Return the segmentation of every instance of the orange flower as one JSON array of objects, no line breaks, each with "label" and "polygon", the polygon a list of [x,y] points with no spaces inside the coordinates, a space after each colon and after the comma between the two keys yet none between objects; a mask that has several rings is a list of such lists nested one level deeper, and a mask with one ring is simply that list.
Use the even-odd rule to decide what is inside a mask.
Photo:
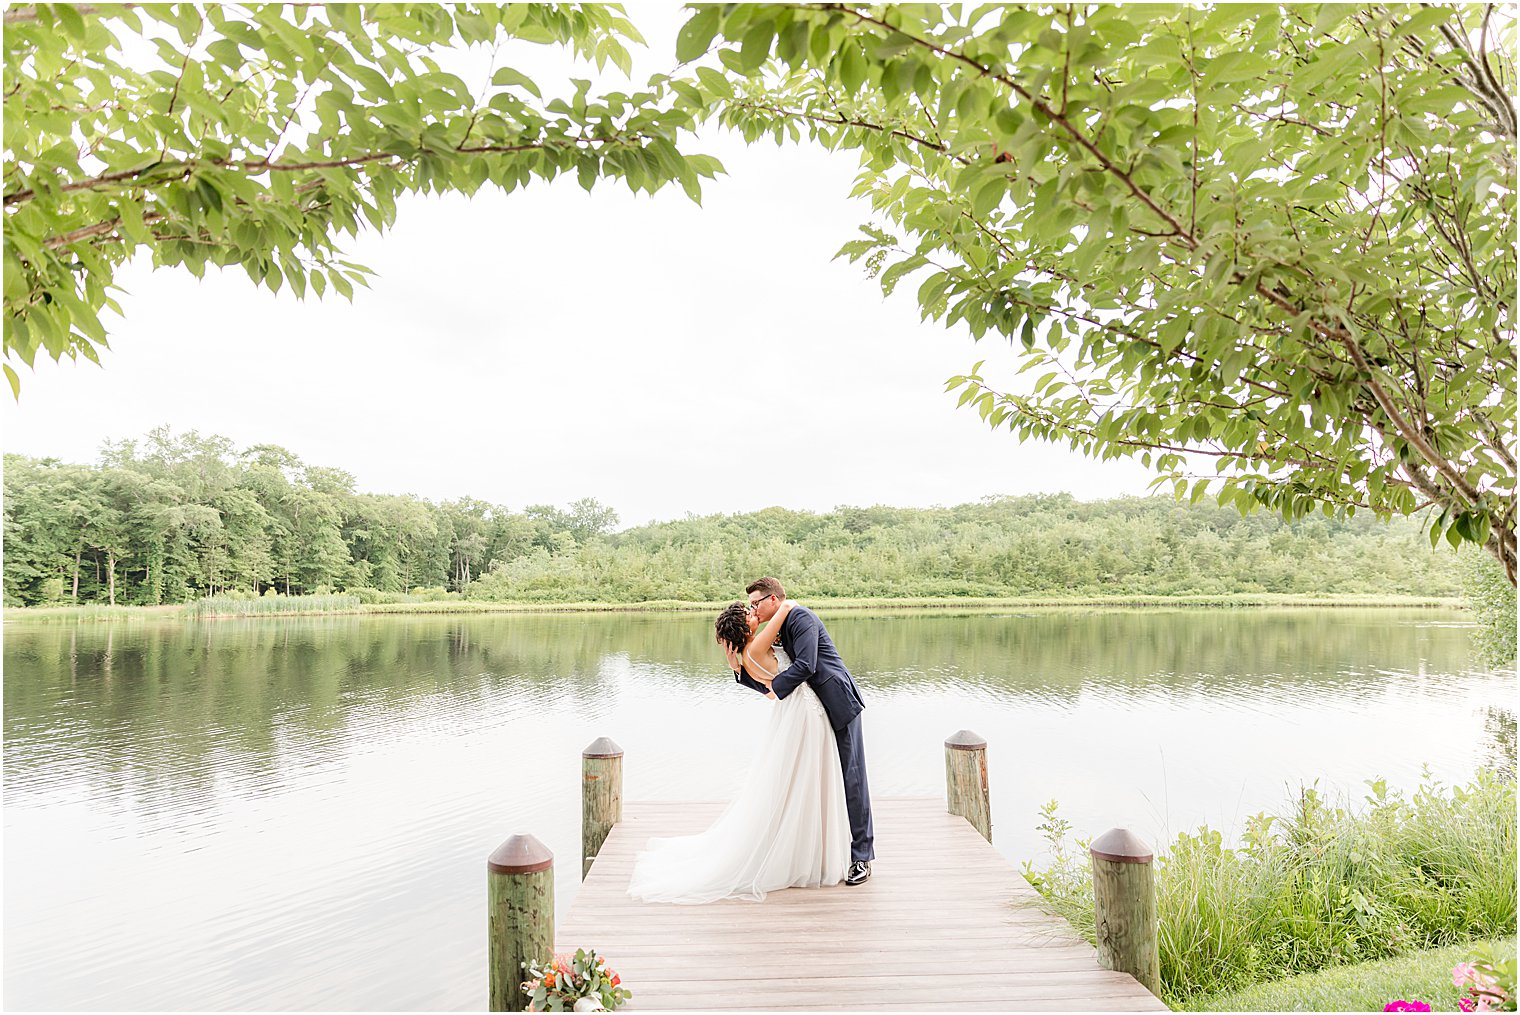
[{"label": "orange flower", "polygon": [[619,976],[615,972],[611,978],[611,984],[615,987],[619,985],[621,981]]},{"label": "orange flower", "polygon": [[550,987],[555,986],[555,974],[551,971],[545,975],[544,982],[545,986]]}]

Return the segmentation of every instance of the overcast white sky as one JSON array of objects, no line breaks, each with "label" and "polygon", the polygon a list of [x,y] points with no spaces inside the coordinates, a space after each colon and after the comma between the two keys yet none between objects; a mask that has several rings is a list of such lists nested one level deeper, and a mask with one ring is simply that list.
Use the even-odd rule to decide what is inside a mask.
[{"label": "overcast white sky", "polygon": [[[350,470],[363,492],[412,493],[436,500],[469,495],[514,508],[592,496],[616,508],[625,524],[771,506],[823,511],[840,504],[947,505],[996,494],[1067,491],[1085,499],[1144,492],[1150,475],[1135,463],[1097,463],[1055,445],[1021,444],[1007,430],[994,433],[943,389],[945,379],[986,357],[988,378],[1011,378],[1014,358],[1006,343],[919,321],[911,283],[888,301],[858,267],[830,258],[868,216],[868,207],[848,200],[855,158],[806,147],[745,146],[735,137],[714,134],[687,148],[719,156],[729,174],[706,184],[700,209],[675,188],[635,199],[621,184],[606,182],[587,195],[571,178],[521,191],[406,200],[389,235],[363,237],[349,252],[379,275],[350,305],[339,298],[303,302],[253,286],[239,268],[198,281],[177,269],[155,271],[141,258],[119,274],[125,320],[115,323],[103,367],[46,361],[23,375],[20,404],[4,397],[5,450],[89,462],[104,440],[137,436],[158,425],[224,435],[239,445],[279,443],[310,463]],[[678,4],[635,4],[630,12],[652,46],[636,56],[636,79],[672,66]],[[498,58],[546,82],[565,54],[528,45]]]}]

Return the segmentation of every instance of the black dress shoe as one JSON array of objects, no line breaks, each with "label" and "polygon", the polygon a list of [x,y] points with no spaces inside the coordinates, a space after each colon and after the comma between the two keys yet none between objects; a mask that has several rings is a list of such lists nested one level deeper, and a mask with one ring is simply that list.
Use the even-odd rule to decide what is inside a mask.
[{"label": "black dress shoe", "polygon": [[847,885],[858,885],[863,883],[871,877],[872,869],[870,863],[866,861],[853,861],[850,866],[844,881]]}]

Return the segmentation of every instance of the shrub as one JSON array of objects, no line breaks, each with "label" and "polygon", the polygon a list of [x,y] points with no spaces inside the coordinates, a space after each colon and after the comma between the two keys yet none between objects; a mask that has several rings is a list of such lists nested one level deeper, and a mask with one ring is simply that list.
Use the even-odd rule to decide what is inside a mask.
[{"label": "shrub", "polygon": [[1491,554],[1474,549],[1463,552],[1463,591],[1479,625],[1474,638],[1475,649],[1485,665],[1496,667],[1515,663],[1517,651],[1517,605],[1516,586],[1510,583],[1498,562]]},{"label": "shrub", "polygon": [[[1176,1008],[1199,996],[1319,969],[1514,932],[1516,916],[1516,784],[1482,770],[1469,785],[1447,790],[1427,777],[1409,799],[1374,780],[1361,812],[1328,805],[1314,788],[1305,788],[1286,815],[1260,814],[1248,819],[1239,847],[1227,848],[1220,832],[1204,827],[1179,837],[1156,863],[1163,999]],[[1026,876],[1053,909],[1091,939],[1093,923],[1091,875],[1086,853],[1068,853],[1063,841],[1070,828],[1048,803],[1041,828],[1052,845],[1053,863],[1039,871],[1026,864]]]},{"label": "shrub", "polygon": [[404,598],[401,594],[383,591],[374,587],[360,586],[348,589],[347,594],[355,597],[364,605],[370,605],[393,604],[403,602]]}]

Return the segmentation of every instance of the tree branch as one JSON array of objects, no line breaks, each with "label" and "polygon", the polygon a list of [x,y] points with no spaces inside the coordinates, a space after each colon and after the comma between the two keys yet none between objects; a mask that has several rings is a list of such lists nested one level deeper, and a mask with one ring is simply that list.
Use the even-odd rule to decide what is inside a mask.
[{"label": "tree branch", "polygon": [[1151,195],[1137,184],[1129,173],[1114,163],[1061,113],[1034,95],[1013,79],[964,55],[907,32],[880,19],[843,4],[822,4],[820,9],[848,14],[863,23],[872,24],[905,38],[914,44],[972,68],[981,75],[1002,83],[1057,125],[1075,142],[1094,157],[1102,168],[1121,182],[1142,203],[1171,227],[1175,236],[1191,248],[1197,248],[1198,242],[1177,219],[1161,207]]},{"label": "tree branch", "polygon": [[[3,16],[3,24],[8,25],[37,21],[39,14],[36,6],[6,9]],[[102,8],[91,5],[73,5],[73,11],[83,17],[94,15],[102,12]],[[144,5],[136,3],[125,3],[117,6],[125,8],[134,8]]]},{"label": "tree branch", "polygon": [[806,111],[785,109],[759,103],[735,100],[730,104],[740,108],[760,111],[778,116],[800,118],[822,123],[863,128],[899,137],[935,151],[962,164],[969,164],[970,160],[962,156],[950,154],[943,142],[937,142],[903,130],[855,118],[849,118],[838,112],[832,117]]},{"label": "tree branch", "polygon": [[1359,342],[1346,329],[1341,329],[1338,337],[1364,378],[1364,383],[1401,437],[1418,451],[1425,460],[1473,507],[1480,503],[1481,495],[1450,462],[1431,445],[1420,428],[1414,425],[1399,413],[1391,397],[1377,378],[1376,371],[1368,362]]},{"label": "tree branch", "polygon": [[[55,189],[59,193],[93,189],[142,177],[162,167],[169,167],[177,171],[172,175],[185,175],[203,166],[221,169],[236,169],[249,173],[274,172],[291,172],[316,169],[347,168],[393,159],[399,167],[415,157],[389,152],[375,152],[348,158],[299,162],[278,162],[270,160],[191,159],[176,163],[157,162],[141,168],[111,173],[63,185]],[[453,151],[463,154],[499,153],[506,154],[557,147],[561,144],[575,145],[648,140],[643,134],[624,138],[602,138],[576,137],[512,145],[483,145],[453,148]],[[37,195],[34,190],[28,189],[5,195],[3,204],[9,206],[31,200]]]}]

